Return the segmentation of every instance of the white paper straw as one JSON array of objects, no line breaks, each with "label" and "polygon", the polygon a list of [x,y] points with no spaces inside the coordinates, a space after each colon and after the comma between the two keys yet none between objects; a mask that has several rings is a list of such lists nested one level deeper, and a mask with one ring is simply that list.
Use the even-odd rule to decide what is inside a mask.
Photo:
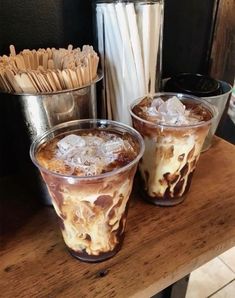
[{"label": "white paper straw", "polygon": [[[112,107],[113,115],[115,119],[118,119],[121,113],[121,106],[122,105],[118,104],[121,96],[120,87],[120,70],[115,69],[115,67],[114,63],[115,59],[118,59],[119,53],[117,49],[116,45],[113,41],[114,35],[116,39],[116,41],[120,40],[119,33],[117,30],[117,27],[113,27],[112,25],[110,14],[107,10],[109,6],[113,6],[113,4],[104,4],[99,6],[102,8],[102,11],[104,19],[104,26],[105,54],[105,68],[108,68],[107,73],[111,73],[110,74],[113,84],[113,94],[110,94],[110,96]],[[113,18],[112,18],[113,21],[115,19]]]},{"label": "white paper straw", "polygon": [[107,86],[106,90],[107,102],[107,111],[108,119],[112,120],[113,119],[117,119],[118,115],[117,114],[117,106],[116,108],[117,103],[115,95],[114,85],[112,80],[112,76],[110,72],[110,67],[106,67],[106,71],[105,75],[107,76]]},{"label": "white paper straw", "polygon": [[115,119],[130,124],[130,118],[128,110],[129,104],[137,98],[149,93],[153,93],[155,90],[157,60],[159,49],[159,40],[161,21],[161,5],[158,3],[139,3],[137,4],[116,2],[118,3],[103,3],[97,4],[97,22],[99,49],[101,56],[101,61],[105,76],[104,81],[105,85],[106,103],[106,107],[110,116],[110,109],[107,105],[111,105],[112,114]]},{"label": "white paper straw", "polygon": [[150,44],[150,48],[151,52],[150,57],[150,89],[149,91],[152,96],[154,94],[156,90],[155,85],[156,87],[156,80],[157,64],[157,60],[159,52],[159,38],[161,22],[161,7],[159,3],[158,3],[151,5],[151,19],[152,23],[150,37],[151,35]]},{"label": "white paper straw", "polygon": [[96,10],[96,14],[97,32],[98,42],[98,46],[100,57],[101,65],[101,69],[104,71],[105,75],[103,78],[102,93],[102,116],[105,117],[108,115],[108,110],[107,106],[105,93],[106,87],[106,80],[107,76],[106,72],[106,68],[104,60],[104,26],[103,28],[104,23],[104,19],[102,9],[99,5],[97,5]]},{"label": "white paper straw", "polygon": [[138,91],[137,91],[139,87],[138,82],[134,58],[131,45],[131,39],[130,39],[128,23],[127,18],[126,11],[125,7],[126,5],[122,3],[117,3],[115,6],[117,15],[117,19],[122,39],[123,52],[122,59],[122,63],[123,77],[124,81],[128,80],[130,81],[130,85],[128,85],[129,89],[132,88],[132,92],[135,97],[135,98],[128,98],[128,101],[131,102],[136,99],[138,95]]},{"label": "white paper straw", "polygon": [[163,7],[164,9],[163,3],[159,2],[158,13],[158,22],[159,26],[158,39],[158,49],[157,66],[158,68],[156,72],[156,78],[157,88],[159,88],[155,91],[159,91],[160,86],[161,82],[161,78],[162,72],[161,74],[162,68],[162,48],[163,30],[163,26],[164,14]]},{"label": "white paper straw", "polygon": [[103,70],[105,75],[103,79],[102,100],[103,100],[102,104],[102,108],[106,111],[102,111],[104,115],[108,118],[107,119],[111,120],[113,119],[111,102],[111,98],[115,99],[114,96],[115,96],[114,91],[111,85],[111,79],[110,66],[108,65],[108,61],[105,61],[105,57],[104,52],[105,51],[104,44],[104,18],[102,10],[102,8],[98,6],[96,9],[97,30],[98,38],[98,44],[99,52],[101,59],[101,66]]},{"label": "white paper straw", "polygon": [[[115,9],[114,4],[101,4],[98,6],[102,8],[104,19],[104,29],[105,33],[104,37],[105,43],[105,67],[108,67],[108,72],[111,74],[112,90],[109,83],[109,89],[115,94],[110,96],[112,111],[114,119],[122,122],[129,123],[129,116],[127,110],[128,105],[127,100],[129,92],[128,89],[130,84],[123,79],[122,58],[122,41],[118,23]],[[129,81],[129,78],[126,79]]]},{"label": "white paper straw", "polygon": [[113,96],[114,98],[114,91],[111,90],[111,86],[110,85],[109,80],[111,76],[111,73],[109,73],[109,69],[108,60],[106,64],[105,58],[105,54],[104,41],[105,38],[104,33],[105,35],[104,28],[104,18],[102,9],[103,8],[98,5],[96,8],[96,16],[97,28],[98,42],[98,46],[101,62],[101,66],[104,72],[103,84],[102,87],[103,87],[102,92],[102,106],[103,112],[102,110],[103,116],[104,116],[108,119],[112,120],[112,113],[111,102],[110,97]]},{"label": "white paper straw", "polygon": [[150,31],[151,21],[151,5],[149,4],[144,4],[146,5],[142,5],[143,13],[142,18],[143,42],[143,53],[144,61],[145,79],[145,83],[147,87],[148,93],[149,91],[150,69],[150,44],[151,38],[150,34],[151,30]]},{"label": "white paper straw", "polygon": [[139,92],[138,97],[140,97],[145,95],[147,91],[145,83],[144,73],[144,69],[140,39],[138,28],[136,15],[133,3],[128,3],[126,6],[126,10],[129,28],[131,45],[132,45],[132,49],[134,57],[135,64],[138,81],[139,87]]},{"label": "white paper straw", "polygon": [[[114,94],[112,85],[111,76],[109,73],[109,71],[107,67],[105,73],[105,74],[107,78],[106,89],[107,106],[107,119],[112,120],[112,112],[111,99]],[[114,101],[114,98],[113,99]]]},{"label": "white paper straw", "polygon": [[[118,18],[116,11],[116,4],[106,4],[107,11],[106,9],[107,16],[106,21],[107,19],[105,30],[109,29],[108,30],[108,42],[112,52],[113,53],[111,59],[109,60],[110,64],[114,69],[115,73],[111,80],[113,88],[116,92],[116,96],[113,101],[111,97],[113,115],[115,120],[127,123],[125,111],[126,104],[126,99],[128,96],[128,90],[126,84],[130,84],[130,79],[125,77],[123,66],[123,45],[122,36],[119,25]],[[116,101],[114,105],[114,100]]]}]

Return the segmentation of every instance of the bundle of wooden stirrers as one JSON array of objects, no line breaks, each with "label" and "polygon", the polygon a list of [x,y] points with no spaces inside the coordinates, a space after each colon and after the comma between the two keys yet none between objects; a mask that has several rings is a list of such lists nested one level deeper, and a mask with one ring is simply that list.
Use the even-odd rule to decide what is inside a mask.
[{"label": "bundle of wooden stirrers", "polygon": [[78,48],[74,48],[70,44],[67,49],[62,48],[58,49],[52,48],[33,50],[26,49],[17,54],[13,45],[10,45],[10,56],[0,56],[0,91],[12,93],[39,93],[56,92],[68,89],[79,88],[89,84],[96,79],[99,60],[98,54],[94,51],[92,46],[84,45],[82,49]]}]

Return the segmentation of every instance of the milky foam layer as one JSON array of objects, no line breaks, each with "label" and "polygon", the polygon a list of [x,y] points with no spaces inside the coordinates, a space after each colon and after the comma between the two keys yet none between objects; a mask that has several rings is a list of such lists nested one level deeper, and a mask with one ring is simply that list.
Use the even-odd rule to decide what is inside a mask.
[{"label": "milky foam layer", "polygon": [[196,113],[192,110],[187,108],[175,95],[164,102],[160,97],[154,99],[143,105],[141,103],[137,106],[142,109],[142,118],[152,122],[161,124],[170,125],[174,125],[178,126],[183,125],[189,125],[196,124],[204,120],[202,115]]}]

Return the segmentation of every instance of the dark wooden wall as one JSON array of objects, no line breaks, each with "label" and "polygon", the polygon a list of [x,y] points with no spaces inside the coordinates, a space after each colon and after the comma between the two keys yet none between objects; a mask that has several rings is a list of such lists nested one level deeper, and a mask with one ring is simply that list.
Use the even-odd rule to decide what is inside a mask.
[{"label": "dark wooden wall", "polygon": [[[211,68],[209,72],[212,77],[223,80],[233,85],[235,81],[235,19],[234,15],[235,9],[235,0],[220,0],[218,10],[215,26],[211,55]],[[229,104],[229,100],[226,107],[216,134],[221,137],[234,144],[235,144],[235,126],[233,122],[228,115],[227,112]]]},{"label": "dark wooden wall", "polygon": [[221,0],[218,7],[218,12],[215,24],[215,28],[214,32],[212,49],[211,54],[211,64],[210,75],[218,79],[221,79],[228,82],[233,85],[235,77],[235,14],[235,0]]}]

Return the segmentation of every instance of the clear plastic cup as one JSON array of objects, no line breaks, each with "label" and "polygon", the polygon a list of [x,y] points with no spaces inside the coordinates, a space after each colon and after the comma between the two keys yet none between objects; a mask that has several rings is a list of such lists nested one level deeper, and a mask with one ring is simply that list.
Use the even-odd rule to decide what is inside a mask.
[{"label": "clear plastic cup", "polygon": [[104,70],[103,91],[103,111],[105,111],[108,119],[112,119],[127,124],[131,124],[131,118],[127,106],[132,100],[160,90],[162,71],[162,50],[163,36],[164,14],[164,1],[161,0],[95,0],[95,28],[98,51],[99,51],[101,65]]},{"label": "clear plastic cup", "polygon": [[[30,155],[33,162],[39,169],[51,196],[53,205],[58,216],[62,233],[66,246],[73,256],[83,261],[92,262],[96,262],[105,260],[115,255],[120,249],[123,241],[128,209],[128,202],[130,194],[132,190],[133,180],[136,170],[138,162],[142,156],[144,151],[144,143],[139,133],[130,127],[113,121],[105,120],[88,120],[73,121],[61,124],[51,129],[36,139],[32,144],[30,150]],[[134,160],[124,166],[109,172],[94,176],[82,176],[64,175],[50,171],[41,165],[37,159],[37,152],[41,146],[61,134],[71,134],[78,130],[87,132],[97,130],[95,129],[118,134],[121,137],[127,134],[137,145],[137,154]]]},{"label": "clear plastic cup", "polygon": [[143,98],[136,100],[129,109],[132,117],[133,127],[141,133],[145,143],[145,152],[139,164],[139,169],[143,183],[144,197],[153,204],[165,206],[175,205],[183,201],[186,195],[189,190],[193,174],[200,155],[201,149],[215,115],[216,111],[212,105],[196,97],[188,95],[173,93],[156,93],[152,99],[161,97],[164,101],[174,96],[185,103],[195,105],[199,105],[206,109],[211,116],[210,120],[190,125],[169,125],[157,124],[145,120],[136,115],[133,111],[134,107],[143,100]]}]

